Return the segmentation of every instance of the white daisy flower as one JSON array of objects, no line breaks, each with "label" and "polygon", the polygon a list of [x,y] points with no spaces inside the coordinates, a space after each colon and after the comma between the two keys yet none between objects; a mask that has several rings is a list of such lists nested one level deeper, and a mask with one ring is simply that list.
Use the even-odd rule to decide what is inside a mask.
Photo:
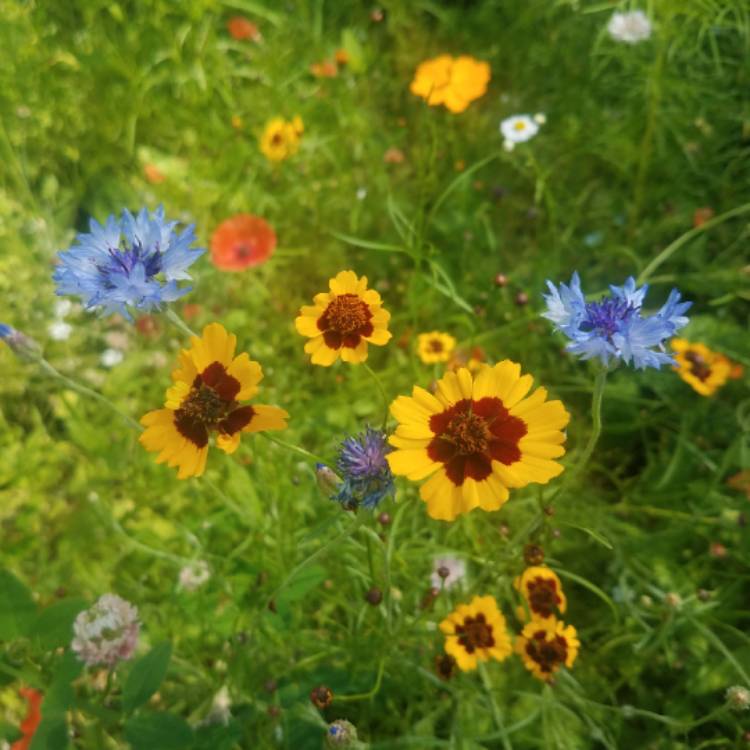
[{"label": "white daisy flower", "polygon": [[525,115],[514,115],[503,120],[500,124],[500,130],[506,141],[513,143],[518,143],[527,141],[534,137],[539,131],[539,125],[531,116]]},{"label": "white daisy flower", "polygon": [[608,23],[607,29],[610,35],[614,40],[630,44],[634,44],[646,40],[651,36],[652,30],[652,26],[650,21],[643,11],[639,10],[627,12],[615,12]]}]

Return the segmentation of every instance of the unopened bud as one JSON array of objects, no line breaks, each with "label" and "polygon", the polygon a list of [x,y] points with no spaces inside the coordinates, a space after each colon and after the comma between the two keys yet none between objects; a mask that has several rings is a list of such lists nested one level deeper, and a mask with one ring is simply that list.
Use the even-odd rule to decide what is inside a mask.
[{"label": "unopened bud", "polygon": [[20,359],[31,362],[41,359],[41,346],[35,341],[21,332],[5,324],[0,323],[0,337]]},{"label": "unopened bud", "polygon": [[750,690],[741,686],[733,686],[727,689],[725,697],[729,708],[735,711],[744,711],[750,709]]},{"label": "unopened bud", "polygon": [[333,700],[333,693],[331,689],[324,685],[320,685],[312,689],[310,694],[310,698],[312,702],[318,709],[322,710],[330,706]]},{"label": "unopened bud", "polygon": [[326,497],[330,497],[337,489],[341,481],[337,475],[331,468],[326,465],[321,463],[316,463],[316,478],[318,486],[321,491]]},{"label": "unopened bud", "polygon": [[381,603],[383,596],[381,589],[377,587],[373,587],[368,590],[365,597],[367,602],[373,606],[377,606]]},{"label": "unopened bud", "polygon": [[349,748],[354,747],[357,742],[357,732],[355,726],[343,719],[339,719],[328,725],[326,736],[326,742],[328,747],[335,748]]},{"label": "unopened bud", "polygon": [[523,553],[525,562],[529,566],[540,566],[544,561],[544,557],[545,557],[543,548],[535,544],[527,544],[524,548]]}]

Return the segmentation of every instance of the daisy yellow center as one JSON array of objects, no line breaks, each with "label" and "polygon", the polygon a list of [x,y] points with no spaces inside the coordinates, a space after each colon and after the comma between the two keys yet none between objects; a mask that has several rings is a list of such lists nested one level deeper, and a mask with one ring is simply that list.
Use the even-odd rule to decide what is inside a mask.
[{"label": "daisy yellow center", "polygon": [[355,294],[348,293],[336,296],[334,300],[330,302],[325,312],[325,316],[331,327],[340,333],[345,334],[357,331],[368,323],[369,318],[367,305]]},{"label": "daisy yellow center", "polygon": [[516,131],[520,132],[526,129],[526,123],[522,121],[519,121],[515,123],[514,128]]},{"label": "daisy yellow center", "polygon": [[554,580],[538,577],[531,581],[527,584],[529,605],[533,612],[546,617],[550,616],[561,601],[557,593],[557,586]]},{"label": "daisy yellow center", "polygon": [[550,674],[560,665],[564,663],[567,657],[567,641],[562,636],[554,636],[552,640],[547,640],[544,631],[538,631],[528,642],[526,646],[526,652],[530,659],[536,662],[542,672]]},{"label": "daisy yellow center", "polygon": [[690,364],[690,373],[703,382],[708,379],[711,374],[711,368],[708,362],[699,354],[693,351],[689,351],[685,354],[685,358]]},{"label": "daisy yellow center", "polygon": [[470,654],[479,648],[484,649],[491,648],[495,643],[492,626],[487,623],[484,613],[480,613],[473,617],[466,617],[463,624],[456,626],[455,630],[458,637],[458,641],[465,649]]},{"label": "daisy yellow center", "polygon": [[486,452],[488,445],[490,433],[485,419],[471,412],[462,412],[453,417],[442,437],[454,444],[458,453],[462,455],[469,455]]}]

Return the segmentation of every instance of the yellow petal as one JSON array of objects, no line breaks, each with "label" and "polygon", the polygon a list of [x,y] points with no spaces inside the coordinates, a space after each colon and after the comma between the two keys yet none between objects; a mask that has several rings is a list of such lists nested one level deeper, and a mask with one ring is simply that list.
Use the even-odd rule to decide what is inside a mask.
[{"label": "yellow petal", "polygon": [[252,418],[249,424],[242,429],[242,432],[255,432],[271,430],[282,430],[287,428],[286,420],[289,418],[289,413],[278,407],[270,405],[254,405],[252,407],[255,413]]}]

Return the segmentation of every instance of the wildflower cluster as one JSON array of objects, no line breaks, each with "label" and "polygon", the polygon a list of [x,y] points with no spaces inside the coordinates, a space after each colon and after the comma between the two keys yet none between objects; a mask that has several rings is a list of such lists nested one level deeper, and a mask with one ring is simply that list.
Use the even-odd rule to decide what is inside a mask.
[{"label": "wildflower cluster", "polygon": [[266,125],[260,140],[260,150],[270,162],[281,162],[297,153],[304,130],[302,119],[296,115],[292,120],[288,121],[281,117],[272,118]]}]

